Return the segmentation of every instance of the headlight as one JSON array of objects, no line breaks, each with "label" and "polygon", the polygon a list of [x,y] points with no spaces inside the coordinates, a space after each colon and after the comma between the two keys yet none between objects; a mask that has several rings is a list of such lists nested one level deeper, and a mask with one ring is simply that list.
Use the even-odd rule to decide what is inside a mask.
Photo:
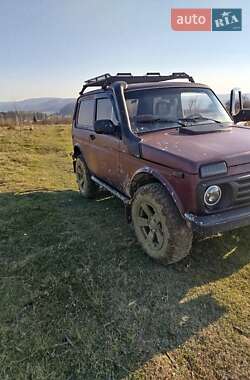
[{"label": "headlight", "polygon": [[227,172],[227,166],[225,162],[219,162],[221,163],[210,164],[202,166],[201,166],[200,170],[200,174],[202,178],[204,178],[217,175],[226,174]]},{"label": "headlight", "polygon": [[209,186],[205,192],[204,197],[204,203],[208,206],[214,206],[219,203],[220,199],[221,199],[222,193],[221,188],[217,185],[211,185],[213,186]]}]

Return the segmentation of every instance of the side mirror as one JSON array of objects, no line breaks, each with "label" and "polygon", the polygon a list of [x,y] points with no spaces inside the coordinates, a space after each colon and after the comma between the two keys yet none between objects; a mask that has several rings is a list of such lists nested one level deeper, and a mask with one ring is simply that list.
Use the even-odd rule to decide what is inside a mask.
[{"label": "side mirror", "polygon": [[240,110],[243,108],[242,105],[242,94],[240,90],[240,89],[235,88],[231,90],[230,99],[230,114],[234,117],[238,112]]},{"label": "side mirror", "polygon": [[94,128],[95,132],[98,134],[114,135],[116,134],[116,130],[117,128],[111,120],[105,119],[103,120],[99,120],[95,121]]},{"label": "side mirror", "polygon": [[230,100],[230,113],[233,118],[235,123],[241,122],[250,121],[250,109],[246,108],[245,110],[243,107],[242,94],[240,90],[241,89],[234,89],[231,91]]}]

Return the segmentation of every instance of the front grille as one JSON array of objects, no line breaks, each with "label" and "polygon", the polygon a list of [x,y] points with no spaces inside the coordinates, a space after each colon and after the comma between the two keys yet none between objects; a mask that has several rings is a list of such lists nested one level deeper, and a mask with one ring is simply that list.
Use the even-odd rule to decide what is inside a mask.
[{"label": "front grille", "polygon": [[235,188],[234,206],[241,206],[246,204],[250,204],[250,175],[245,175],[238,179],[234,182]]},{"label": "front grille", "polygon": [[[250,173],[248,172],[247,174],[243,174],[239,175],[225,177],[219,180],[214,181],[214,179],[204,182],[200,183],[198,187],[198,203],[200,206],[199,211],[200,215],[217,213],[223,211],[245,207],[250,205]],[[215,184],[220,185],[222,192],[222,197],[219,203],[215,207],[207,208],[204,203],[204,193],[206,189],[210,186]]]}]

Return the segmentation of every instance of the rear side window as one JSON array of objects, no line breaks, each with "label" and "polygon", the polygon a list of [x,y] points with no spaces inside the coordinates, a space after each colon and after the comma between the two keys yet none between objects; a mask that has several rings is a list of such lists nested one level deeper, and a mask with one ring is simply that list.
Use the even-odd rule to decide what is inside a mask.
[{"label": "rear side window", "polygon": [[104,119],[112,120],[112,122],[116,125],[117,123],[117,119],[115,115],[113,105],[111,99],[107,98],[97,99],[97,107],[96,120],[106,120]]},{"label": "rear side window", "polygon": [[93,129],[94,112],[95,108],[95,100],[93,99],[85,99],[80,102],[78,114],[77,123],[77,127],[82,128]]}]

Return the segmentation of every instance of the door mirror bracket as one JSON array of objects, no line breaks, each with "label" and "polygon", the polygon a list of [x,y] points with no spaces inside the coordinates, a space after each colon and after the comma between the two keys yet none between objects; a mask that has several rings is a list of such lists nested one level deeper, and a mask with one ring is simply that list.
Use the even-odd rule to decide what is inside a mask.
[{"label": "door mirror bracket", "polygon": [[237,114],[233,116],[234,122],[236,123],[241,122],[245,122],[250,121],[250,109],[241,109]]}]

